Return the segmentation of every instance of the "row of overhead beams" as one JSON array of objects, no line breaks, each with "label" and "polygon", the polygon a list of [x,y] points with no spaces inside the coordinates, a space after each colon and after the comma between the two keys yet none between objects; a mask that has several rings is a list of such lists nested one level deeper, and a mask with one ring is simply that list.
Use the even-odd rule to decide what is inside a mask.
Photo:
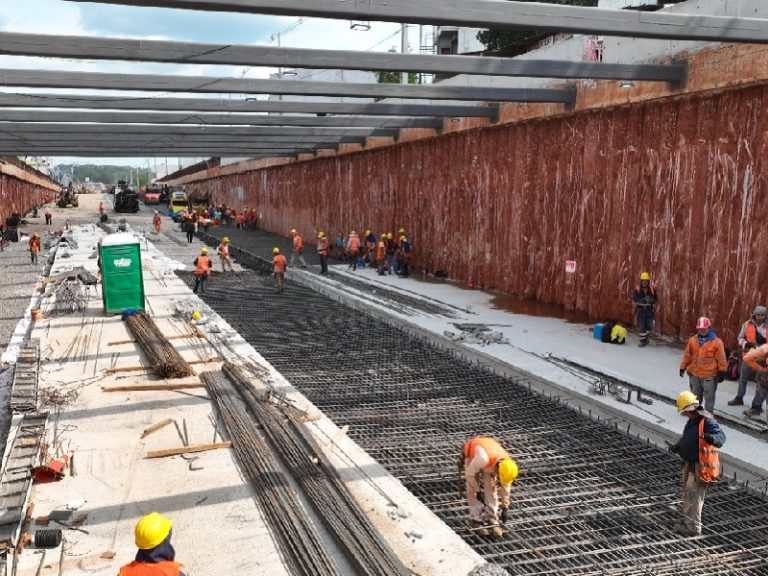
[{"label": "row of overhead beams", "polygon": [[[372,84],[185,76],[0,69],[0,85],[12,88],[46,88],[88,90],[150,91],[180,93],[237,94],[237,99],[106,96],[101,95],[0,93],[0,152],[18,154],[55,154],[66,148],[67,155],[121,149],[128,155],[157,155],[172,149],[178,154],[206,155],[199,150],[206,145],[210,155],[253,155],[261,144],[274,151],[293,144],[296,154],[346,143],[364,143],[367,137],[381,135],[381,130],[407,128],[440,128],[444,117],[497,117],[500,102],[535,102],[573,105],[576,95],[574,89],[528,89],[479,86]],[[491,58],[468,56],[438,56],[282,48],[28,34],[0,33],[0,54],[31,57],[252,66],[537,77],[568,79],[586,78],[665,82],[677,87],[685,83],[685,64],[654,65]],[[768,20],[606,10],[521,2],[480,0],[424,0],[393,4],[388,0],[297,0],[287,3],[281,0],[144,0],[107,3],[203,10],[512,29],[533,29],[660,38],[755,42],[768,42]],[[422,103],[376,102],[372,103],[273,101],[242,99],[241,94],[257,94],[426,100]],[[53,142],[41,143],[34,125],[43,126],[54,134]],[[221,133],[184,132],[189,126],[220,129]],[[320,134],[315,128],[347,128],[337,134]],[[257,127],[285,127],[272,134],[260,134]],[[237,130],[257,129],[248,136]]]}]

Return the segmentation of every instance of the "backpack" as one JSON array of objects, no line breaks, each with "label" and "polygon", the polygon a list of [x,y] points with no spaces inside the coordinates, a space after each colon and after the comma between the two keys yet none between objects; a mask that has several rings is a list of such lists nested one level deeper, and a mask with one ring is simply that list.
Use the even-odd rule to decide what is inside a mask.
[{"label": "backpack", "polygon": [[734,350],[726,350],[727,361],[726,380],[735,381],[739,380],[740,376],[740,368],[742,360],[742,357],[738,349]]},{"label": "backpack", "polygon": [[616,323],[612,322],[605,322],[603,326],[601,334],[601,342],[606,343],[611,343],[611,337],[613,329]]},{"label": "backpack", "polygon": [[627,332],[626,328],[617,323],[615,324],[610,333],[610,342],[613,344],[624,344],[626,340]]}]

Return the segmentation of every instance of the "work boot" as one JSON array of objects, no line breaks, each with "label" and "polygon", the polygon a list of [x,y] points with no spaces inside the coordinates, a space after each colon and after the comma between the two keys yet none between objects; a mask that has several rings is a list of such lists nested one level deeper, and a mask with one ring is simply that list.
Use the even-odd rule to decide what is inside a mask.
[{"label": "work boot", "polygon": [[743,414],[748,417],[759,416],[762,412],[762,410],[758,408],[751,407],[750,409],[744,411]]},{"label": "work boot", "polygon": [[731,400],[727,402],[727,405],[732,406],[739,406],[744,404],[743,399],[739,397],[736,397]]},{"label": "work boot", "polygon": [[479,536],[485,537],[489,535],[489,530],[482,522],[478,521],[472,521],[472,530]]},{"label": "work boot", "polygon": [[500,526],[497,525],[492,527],[491,526],[490,531],[491,535],[495,538],[500,538],[504,535],[504,531],[503,530]]},{"label": "work boot", "polygon": [[638,346],[642,348],[647,346],[647,340],[645,339],[641,339],[638,345]]}]

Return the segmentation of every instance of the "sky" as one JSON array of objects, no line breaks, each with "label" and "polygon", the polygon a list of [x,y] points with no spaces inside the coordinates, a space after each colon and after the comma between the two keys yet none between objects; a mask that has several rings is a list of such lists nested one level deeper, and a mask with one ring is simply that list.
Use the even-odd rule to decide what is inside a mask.
[{"label": "sky", "polygon": [[[50,0],[0,0],[0,31],[26,33],[152,39],[212,43],[245,44],[277,46],[278,36],[282,47],[388,51],[400,47],[399,24],[371,22],[371,29],[366,32],[350,30],[350,21],[191,11]],[[0,68],[14,68],[146,74],[174,74],[264,78],[277,71],[273,68],[116,62],[0,56]],[[147,166],[147,159],[103,159],[102,164],[129,163],[138,166]],[[409,45],[412,52],[418,50],[418,27],[409,27]],[[60,158],[53,163],[90,163],[88,159]],[[2,91],[31,93],[36,90],[7,88]],[[134,97],[143,93],[131,92]],[[57,92],[50,89],[36,91]],[[73,90],[59,90],[69,93]]]}]

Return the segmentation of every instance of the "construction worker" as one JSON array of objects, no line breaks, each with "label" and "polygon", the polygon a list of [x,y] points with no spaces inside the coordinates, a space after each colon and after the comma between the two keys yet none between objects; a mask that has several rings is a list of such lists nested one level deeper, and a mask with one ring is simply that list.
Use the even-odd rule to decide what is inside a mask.
[{"label": "construction worker", "polygon": [[639,346],[644,347],[647,345],[649,336],[653,328],[655,317],[655,313],[654,308],[658,301],[658,298],[655,287],[651,285],[651,278],[649,272],[644,272],[640,274],[640,282],[635,287],[632,293],[632,299],[636,308],[637,326],[638,334],[640,338]]},{"label": "construction worker", "polygon": [[376,244],[375,255],[375,259],[378,275],[385,275],[386,254],[387,242],[386,233],[382,233],[379,237],[380,238]]},{"label": "construction worker", "polygon": [[398,233],[399,234],[398,245],[398,274],[404,278],[408,277],[410,273],[411,244],[406,232],[405,229],[401,228]]},{"label": "construction worker", "polygon": [[376,244],[376,238],[370,229],[365,232],[363,248],[364,250],[364,260],[371,268],[375,268],[375,260],[374,256]]},{"label": "construction worker", "polygon": [[156,234],[159,234],[161,227],[161,218],[159,212],[160,211],[155,210],[154,212],[153,221],[152,219],[154,229]]},{"label": "construction worker", "polygon": [[225,272],[228,265],[230,271],[233,271],[232,263],[231,263],[229,251],[229,245],[230,241],[228,237],[224,236],[222,240],[217,249],[217,252],[220,258],[222,266],[222,272]]},{"label": "construction worker", "polygon": [[[742,361],[740,369],[738,390],[736,396],[728,402],[728,406],[743,405],[743,397],[746,392],[747,384],[750,380],[754,381],[756,373],[744,360],[749,351],[767,343],[766,334],[768,309],[764,306],[759,305],[754,308],[752,315],[742,326],[738,338],[738,342],[742,350]],[[762,405],[765,398],[758,386],[749,410],[749,416],[759,415],[762,411]]]},{"label": "construction worker", "polygon": [[157,512],[153,512],[142,517],[136,525],[134,530],[135,542],[138,549],[134,561],[120,568],[119,576],[186,576],[180,563],[175,562],[175,551],[171,543],[172,531],[172,521]]},{"label": "construction worker", "polygon": [[104,211],[104,205],[103,201],[100,201],[99,204],[98,208],[100,216],[101,215],[103,215]]},{"label": "construction worker", "polygon": [[38,254],[41,248],[41,242],[39,236],[36,232],[33,232],[28,242],[31,259],[32,264],[37,263],[38,259]]},{"label": "construction worker", "polygon": [[284,288],[284,278],[287,265],[286,259],[280,252],[279,247],[274,247],[272,251],[273,255],[273,271],[276,281],[277,293],[281,293]]},{"label": "construction worker", "polygon": [[398,249],[396,240],[395,242],[392,232],[388,232],[386,236],[386,252],[387,268],[390,275],[397,272],[397,256],[396,254]]},{"label": "construction worker", "polygon": [[347,254],[350,263],[350,267],[353,271],[356,270],[357,265],[357,261],[359,257],[361,244],[360,243],[360,239],[355,230],[351,230],[347,243]]},{"label": "construction worker", "polygon": [[291,233],[292,237],[292,252],[291,256],[290,265],[293,266],[296,264],[296,260],[300,260],[302,268],[306,268],[307,264],[304,258],[303,253],[303,239],[301,235],[295,230],[297,229],[292,229],[290,233]]},{"label": "construction worker", "polygon": [[[491,438],[481,436],[469,440],[464,444],[459,464],[459,469],[464,468],[466,483],[466,494],[470,511],[470,521],[477,526],[477,534],[485,536],[491,534],[496,537],[503,535],[499,520],[503,523],[508,520],[508,510],[510,499],[510,488],[518,473],[517,463],[497,441]],[[501,487],[501,515],[498,514],[497,478]]]},{"label": "construction worker", "polygon": [[682,515],[672,529],[684,536],[696,536],[702,533],[701,515],[708,485],[716,481],[720,473],[717,449],[723,446],[726,439],[724,432],[715,420],[712,414],[704,409],[695,394],[689,391],[683,391],[677,397],[676,401],[678,412],[688,418],[681,437],[677,442],[669,447],[670,452],[678,454],[683,461],[683,492]]},{"label": "construction worker", "polygon": [[329,245],[329,241],[327,237],[323,231],[320,231],[318,234],[317,250],[320,261],[321,271],[320,273],[324,275],[328,273],[328,265],[327,265]]},{"label": "construction worker", "polygon": [[700,317],[696,325],[697,333],[688,340],[679,368],[679,374],[682,378],[687,371],[689,378],[689,386],[692,393],[698,398],[704,397],[704,406],[708,412],[712,412],[714,408],[716,391],[716,385],[724,380],[727,367],[727,361],[722,340],[717,336],[712,328],[711,321],[706,317]]},{"label": "construction worker", "polygon": [[47,225],[51,225],[52,223],[52,214],[49,208],[47,206],[44,214],[45,218],[45,224]]},{"label": "construction worker", "polygon": [[211,260],[208,256],[208,247],[203,247],[199,256],[194,260],[195,270],[194,272],[195,276],[195,285],[193,289],[193,293],[197,293],[199,288],[201,293],[205,293],[204,285],[207,278],[211,275],[212,265]]},{"label": "construction worker", "polygon": [[[756,387],[756,392],[752,403],[752,407],[744,412],[746,417],[759,416],[761,412],[762,402],[768,394],[768,368],[766,368],[766,359],[768,356],[768,344],[764,343],[756,348],[751,348],[744,357],[742,365],[742,370],[748,367],[751,374],[755,375]],[[766,412],[766,420],[768,423],[768,412]],[[755,406],[759,399],[760,405]]]}]

